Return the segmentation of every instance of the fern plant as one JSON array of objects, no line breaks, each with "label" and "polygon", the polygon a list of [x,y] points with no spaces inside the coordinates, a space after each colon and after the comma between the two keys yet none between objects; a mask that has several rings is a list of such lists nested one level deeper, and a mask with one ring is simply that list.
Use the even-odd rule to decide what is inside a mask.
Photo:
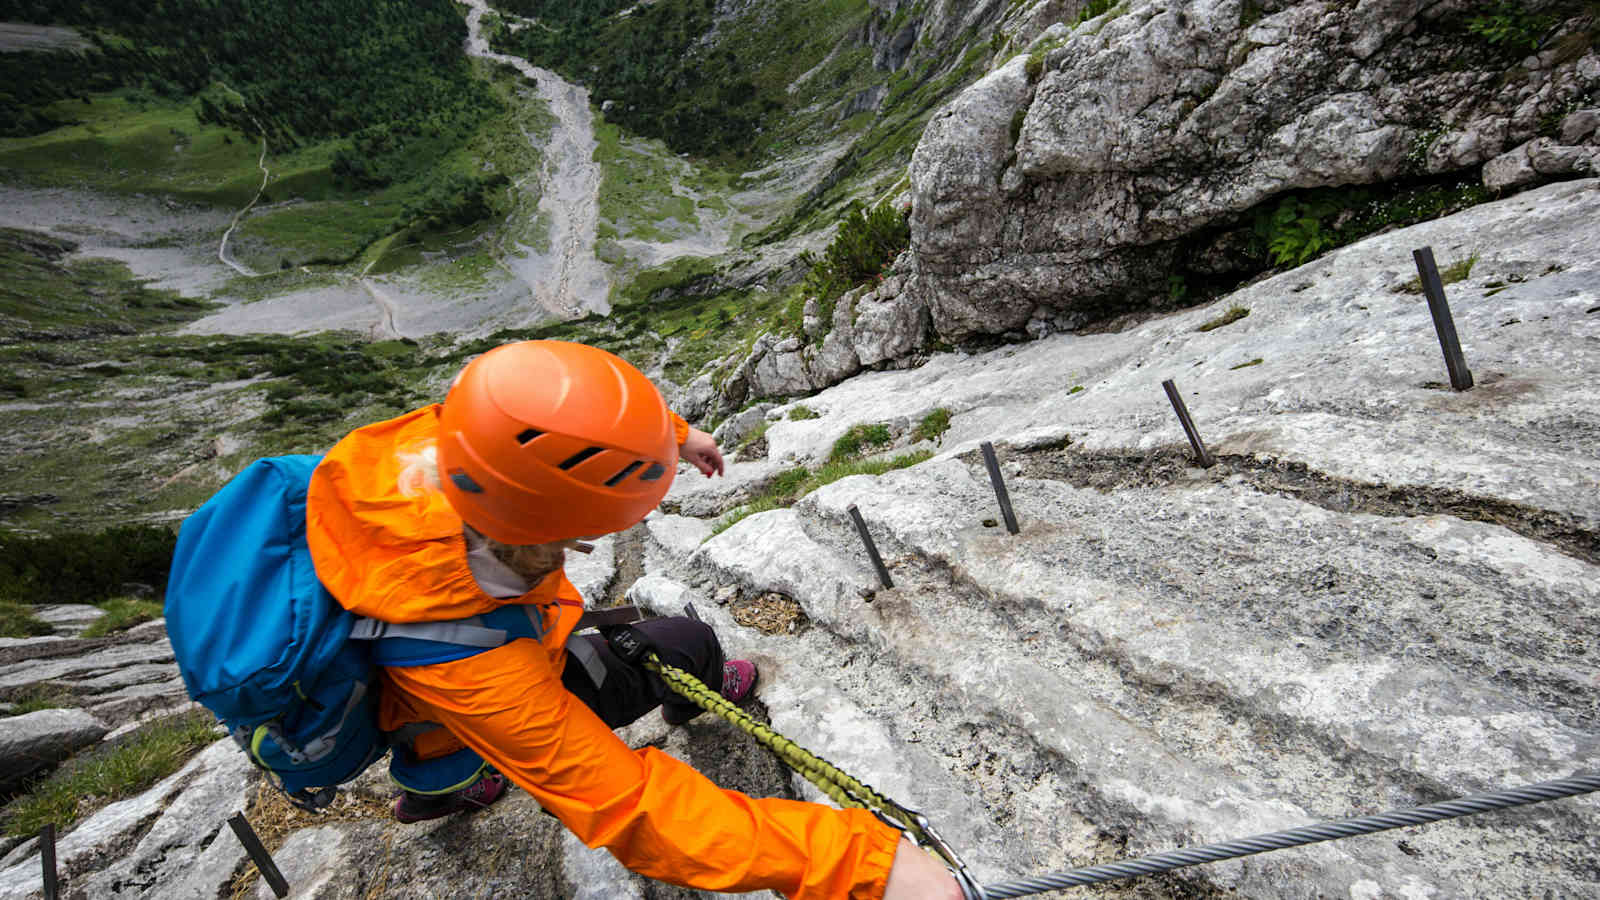
[{"label": "fern plant", "polygon": [[1553,16],[1536,14],[1528,10],[1522,3],[1500,2],[1491,11],[1473,16],[1467,20],[1467,30],[1490,44],[1504,49],[1531,52],[1538,49],[1544,35],[1556,20]]},{"label": "fern plant", "polygon": [[1339,212],[1341,205],[1322,199],[1307,200],[1294,197],[1284,198],[1271,213],[1263,217],[1258,217],[1255,228],[1258,240],[1263,241],[1275,265],[1300,265],[1339,244],[1332,228],[1324,225],[1325,220]]}]

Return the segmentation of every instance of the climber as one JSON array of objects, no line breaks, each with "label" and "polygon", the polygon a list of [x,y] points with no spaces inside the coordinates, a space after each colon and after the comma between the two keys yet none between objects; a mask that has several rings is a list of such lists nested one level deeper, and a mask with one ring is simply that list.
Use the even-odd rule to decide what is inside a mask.
[{"label": "climber", "polygon": [[[380,724],[397,742],[390,769],[404,791],[395,805],[398,819],[417,822],[499,800],[509,777],[590,847],[604,847],[634,872],[683,886],[726,893],[771,889],[793,898],[889,898],[893,900],[956,900],[963,895],[946,868],[868,812],[774,798],[756,799],[715,786],[695,769],[651,747],[633,751],[611,731],[660,706],[668,724],[686,723],[700,709],[669,691],[655,675],[621,661],[598,635],[573,635],[584,602],[562,570],[564,550],[580,539],[620,531],[640,522],[667,492],[681,457],[707,477],[723,472],[723,459],[714,439],[669,411],[655,386],[632,365],[598,348],[556,341],[526,341],[497,347],[466,365],[440,403],[357,429],[340,441],[314,470],[307,502],[307,537],[318,578],[347,610],[386,623],[439,622],[524,608],[532,636],[479,652],[381,662]],[[712,629],[690,618],[665,618],[638,625],[665,663],[687,670],[734,703],[749,697],[757,673],[747,660],[726,661]]]}]

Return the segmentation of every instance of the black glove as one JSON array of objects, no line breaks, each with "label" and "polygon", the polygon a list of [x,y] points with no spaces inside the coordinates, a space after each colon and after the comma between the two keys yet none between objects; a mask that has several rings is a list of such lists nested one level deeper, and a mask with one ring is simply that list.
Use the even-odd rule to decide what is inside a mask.
[{"label": "black glove", "polygon": [[642,631],[630,625],[603,626],[600,630],[614,653],[629,664],[638,665],[643,658],[657,650],[655,643]]}]

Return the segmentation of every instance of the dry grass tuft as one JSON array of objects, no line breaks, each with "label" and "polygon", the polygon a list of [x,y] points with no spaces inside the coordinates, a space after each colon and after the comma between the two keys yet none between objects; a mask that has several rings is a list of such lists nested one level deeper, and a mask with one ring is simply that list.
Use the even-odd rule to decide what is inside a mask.
[{"label": "dry grass tuft", "polygon": [[[269,853],[274,853],[283,846],[291,834],[301,829],[341,822],[358,822],[393,819],[388,798],[379,798],[370,792],[342,788],[328,808],[315,813],[302,810],[292,804],[283,792],[273,785],[264,773],[257,771],[250,797],[246,804],[245,817]],[[253,896],[259,873],[255,863],[247,859],[225,889],[225,896],[233,900],[246,900]],[[377,876],[372,883],[381,885],[384,880]],[[220,839],[233,839],[230,831]]]}]

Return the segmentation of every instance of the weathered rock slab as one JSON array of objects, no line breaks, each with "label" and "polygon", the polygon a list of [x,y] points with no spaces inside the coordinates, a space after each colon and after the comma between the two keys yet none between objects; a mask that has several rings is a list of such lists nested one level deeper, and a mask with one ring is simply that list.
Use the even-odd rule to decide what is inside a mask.
[{"label": "weathered rock slab", "polygon": [[1392,182],[1410,176],[1482,172],[1486,185],[1498,190],[1595,173],[1595,148],[1580,119],[1556,138],[1538,136],[1549,120],[1578,112],[1600,84],[1600,56],[1582,36],[1590,26],[1578,15],[1553,28],[1545,49],[1508,70],[1508,59],[1471,34],[1467,7],[1409,2],[1253,4],[1229,0],[1178,5],[1152,0],[1124,4],[1075,28],[1062,45],[1029,62],[1018,56],[968,88],[932,118],[912,159],[912,243],[907,290],[927,305],[935,334],[947,341],[1018,331],[1031,322],[1059,329],[1122,313],[1169,305],[1170,282],[1206,229],[1228,229],[1269,200],[1292,190]]},{"label": "weathered rock slab", "polygon": [[0,783],[0,790],[12,790],[29,777],[56,764],[78,750],[98,741],[109,729],[105,723],[90,713],[80,709],[56,708],[38,710],[5,719],[6,727],[0,733]]},{"label": "weathered rock slab", "polygon": [[[693,602],[731,651],[763,662],[763,695],[786,734],[935,810],[985,878],[1008,878],[1592,771],[1600,750],[1592,647],[1600,642],[1600,479],[1592,372],[1600,371],[1600,181],[1553,184],[1437,221],[1368,239],[1207,306],[1149,320],[1119,333],[1054,337],[977,354],[940,353],[919,369],[862,374],[803,401],[819,418],[790,421],[783,406],[770,412],[768,465],[819,462],[852,424],[901,421],[940,406],[952,413],[939,456],[911,469],[835,481],[788,508],[753,515],[699,544],[664,531],[634,594],[663,613]],[[1409,831],[1396,840],[1350,841],[1192,870],[1182,883],[1144,878],[1128,888],[1152,896],[1468,896],[1593,894],[1600,807],[1589,797]],[[1477,386],[1451,392],[1410,254],[1421,245],[1466,274],[1446,287]],[[792,600],[808,623],[797,633],[771,637],[735,618],[741,598],[773,592]],[[1159,383],[1174,377],[1218,464],[1198,469]],[[1006,534],[976,444],[995,441],[1022,533]],[[859,508],[897,586],[879,585],[846,510]],[[1235,305],[1248,313],[1202,331]]]}]

